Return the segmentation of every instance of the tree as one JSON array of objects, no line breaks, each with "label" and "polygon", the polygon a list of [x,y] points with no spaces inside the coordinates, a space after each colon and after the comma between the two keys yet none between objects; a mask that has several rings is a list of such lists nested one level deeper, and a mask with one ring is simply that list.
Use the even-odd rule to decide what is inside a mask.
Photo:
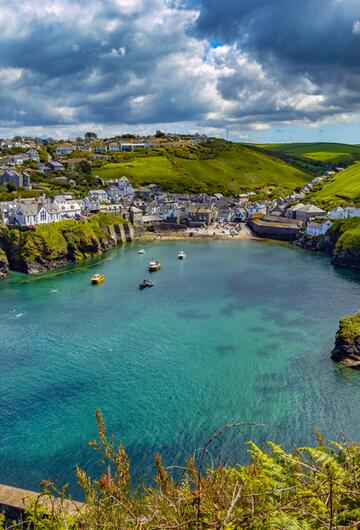
[{"label": "tree", "polygon": [[165,133],[159,130],[157,130],[155,136],[157,138],[161,138],[165,137]]},{"label": "tree", "polygon": [[96,140],[97,138],[97,134],[94,132],[86,132],[84,136],[85,140],[87,141]]}]

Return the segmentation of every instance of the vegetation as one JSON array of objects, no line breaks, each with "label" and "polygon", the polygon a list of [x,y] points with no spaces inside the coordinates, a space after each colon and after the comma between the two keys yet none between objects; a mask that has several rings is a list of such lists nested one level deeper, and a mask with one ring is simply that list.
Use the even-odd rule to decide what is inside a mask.
[{"label": "vegetation", "polygon": [[187,530],[284,529],[290,530],[331,529],[357,529],[360,518],[360,447],[351,443],[327,443],[317,434],[318,443],[317,447],[305,447],[288,454],[281,446],[269,442],[262,449],[250,441],[248,448],[250,463],[233,467],[222,465],[205,466],[205,458],[209,451],[211,442],[225,431],[226,427],[214,435],[203,448],[197,459],[190,458],[184,467],[175,471],[164,467],[160,457],[156,456],[156,473],[152,485],[132,486],[129,459],[122,445],[116,446],[114,439],[108,440],[101,414],[97,412],[99,440],[89,442],[99,454],[103,467],[103,474],[96,480],[91,479],[83,470],[77,468],[77,475],[84,492],[86,506],[75,515],[69,515],[65,510],[63,489],[59,507],[46,511],[41,502],[45,497],[52,496],[54,489],[52,483],[44,482],[44,496],[31,504],[26,516],[36,530],[97,530],[101,529],[142,530],[179,529]]},{"label": "vegetation", "polygon": [[320,205],[324,207],[329,208],[344,204],[360,204],[360,161],[352,165],[345,170],[340,172],[335,175],[331,182],[324,185],[319,191],[311,194],[311,200],[315,200]]},{"label": "vegetation", "polygon": [[121,153],[113,157],[115,163],[100,163],[94,167],[94,172],[105,179],[118,178],[122,176],[127,176],[135,187],[152,183],[157,183],[169,192],[210,193],[219,192],[229,196],[243,192],[256,191],[264,197],[273,194],[280,195],[289,192],[311,180],[311,176],[304,171],[286,163],[277,157],[245,145],[233,144],[220,140],[215,140],[207,144],[196,146],[168,147],[145,152]]},{"label": "vegetation", "polygon": [[299,143],[277,144],[263,144],[258,146],[264,149],[275,152],[281,152],[323,162],[331,162],[338,165],[347,164],[360,159],[360,145],[356,145],[336,143]]},{"label": "vegetation", "polygon": [[10,229],[4,225],[0,227],[0,244],[7,254],[11,267],[16,270],[29,271],[33,264],[39,263],[43,264],[57,260],[69,260],[78,261],[98,254],[108,247],[110,238],[108,228],[115,225],[124,223],[124,219],[119,215],[99,213],[83,221],[71,220],[37,226],[35,230],[28,230]]},{"label": "vegetation", "polygon": [[341,338],[351,342],[360,341],[360,311],[354,315],[342,318],[340,322],[339,332],[338,330],[337,336],[341,336]]},{"label": "vegetation", "polygon": [[335,235],[337,239],[336,244],[335,251],[346,250],[360,250],[360,218],[358,217],[348,219],[336,220],[330,228],[328,233]]}]

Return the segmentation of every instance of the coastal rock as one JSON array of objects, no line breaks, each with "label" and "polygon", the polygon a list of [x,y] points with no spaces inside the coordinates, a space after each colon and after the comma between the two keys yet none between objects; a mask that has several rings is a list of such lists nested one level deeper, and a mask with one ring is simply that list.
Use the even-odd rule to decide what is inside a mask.
[{"label": "coastal rock", "polygon": [[33,230],[22,228],[10,229],[4,225],[0,226],[0,243],[4,251],[4,265],[13,270],[30,274],[37,274],[62,268],[70,262],[77,262],[100,255],[117,246],[133,239],[133,230],[131,225],[125,222],[120,216],[111,214],[97,214],[83,221],[67,221],[40,226]]},{"label": "coastal rock", "polygon": [[331,353],[331,357],[335,362],[339,362],[349,367],[353,368],[360,369],[360,312],[352,316],[341,319],[339,325],[339,329],[336,336],[335,346]]},{"label": "coastal rock", "polygon": [[8,277],[9,273],[9,265],[7,257],[5,252],[0,247],[0,280],[6,279]]},{"label": "coastal rock", "polygon": [[333,265],[340,267],[344,267],[356,269],[360,269],[360,249],[336,249],[333,255],[332,261]]}]

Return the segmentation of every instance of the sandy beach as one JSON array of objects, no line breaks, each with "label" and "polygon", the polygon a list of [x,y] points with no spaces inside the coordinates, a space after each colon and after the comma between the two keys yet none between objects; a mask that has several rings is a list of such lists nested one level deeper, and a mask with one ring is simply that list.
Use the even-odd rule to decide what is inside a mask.
[{"label": "sandy beach", "polygon": [[217,224],[200,228],[189,228],[185,230],[169,232],[161,232],[153,233],[149,232],[142,235],[139,239],[150,240],[159,240],[163,241],[204,239],[202,240],[222,240],[226,239],[235,240],[246,240],[259,239],[247,225],[243,224],[234,226],[235,225]]}]

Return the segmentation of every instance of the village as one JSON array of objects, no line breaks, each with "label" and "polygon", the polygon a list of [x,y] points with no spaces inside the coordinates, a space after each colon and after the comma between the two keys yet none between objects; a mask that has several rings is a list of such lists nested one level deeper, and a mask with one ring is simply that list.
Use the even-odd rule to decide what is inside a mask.
[{"label": "village", "polygon": [[[342,167],[327,171],[288,196],[254,202],[255,191],[251,191],[231,197],[218,193],[211,195],[205,194],[169,193],[156,183],[134,188],[128,177],[105,179],[93,173],[91,180],[94,189],[87,189],[78,185],[90,173],[92,160],[108,158],[111,153],[155,148],[166,143],[173,145],[194,145],[207,142],[207,137],[196,135],[183,138],[158,134],[151,138],[133,138],[120,142],[98,140],[95,133],[87,133],[84,139],[79,139],[75,142],[57,143],[50,139],[41,140],[21,139],[0,142],[0,186],[9,192],[20,191],[21,197],[0,201],[0,221],[6,225],[22,227],[32,230],[38,225],[73,219],[79,220],[98,212],[116,213],[128,220],[139,230],[157,234],[176,233],[191,236],[222,236],[237,237],[240,233],[293,241],[301,233],[314,237],[324,235],[330,227],[334,219],[360,216],[360,208],[340,207],[327,212],[305,200],[313,188],[329,181],[336,172],[342,171]],[[39,175],[44,175],[53,185],[50,193],[39,187]],[[74,157],[73,152],[88,153],[86,158]],[[50,152],[45,147],[52,144]]]}]

